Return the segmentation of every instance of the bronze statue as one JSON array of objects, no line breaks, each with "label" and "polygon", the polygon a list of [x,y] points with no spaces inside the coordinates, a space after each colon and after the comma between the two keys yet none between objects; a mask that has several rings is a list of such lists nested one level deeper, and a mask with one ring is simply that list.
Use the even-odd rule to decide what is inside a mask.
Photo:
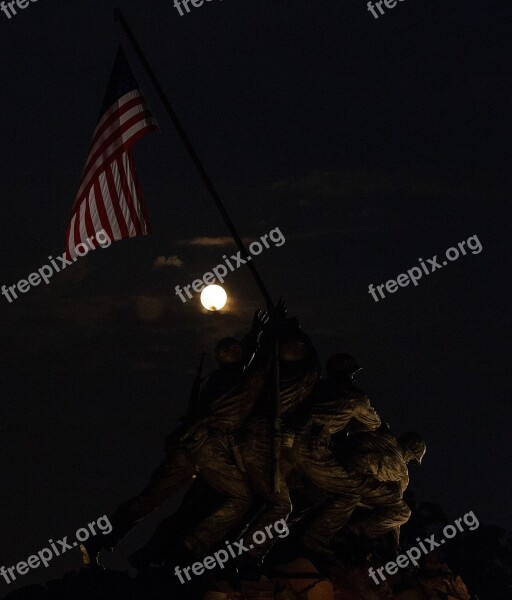
[{"label": "bronze statue", "polygon": [[[255,315],[250,333],[241,343],[230,337],[217,344],[215,354],[219,368],[211,374],[196,403],[193,397],[187,414],[194,422],[187,421],[168,437],[166,444],[166,456],[151,477],[147,486],[140,494],[123,503],[110,518],[114,531],[108,536],[92,538],[82,548],[84,564],[91,564],[97,561],[100,550],[115,546],[139,521],[156,509],[200,475],[205,480],[226,499],[221,510],[211,514],[206,525],[187,541],[187,547],[199,552],[221,539],[237,520],[241,518],[252,503],[252,494],[245,477],[232,454],[233,434],[242,424],[249,413],[264,383],[264,379],[258,370],[249,367],[258,346],[259,337],[267,321],[267,315],[258,311]],[[197,389],[197,378],[192,392]]]},{"label": "bronze statue", "polygon": [[[331,543],[342,529],[370,539],[390,535],[392,552],[398,549],[400,526],[408,520],[410,512],[402,497],[408,483],[408,464],[412,461],[421,463],[426,446],[418,434],[408,433],[396,439],[381,421],[365,393],[354,384],[354,378],[360,367],[351,355],[341,353],[331,356],[326,365],[327,379],[321,381],[318,357],[309,337],[302,331],[297,320],[286,317],[286,304],[281,300],[271,315],[257,311],[248,335],[242,341],[225,337],[214,347],[218,369],[206,378],[202,378],[202,361],[191,392],[187,414],[182,423],[166,440],[166,456],[142,492],[121,505],[110,518],[113,528],[111,535],[92,539],[82,546],[84,563],[94,563],[101,549],[115,546],[140,520],[196,479],[179,510],[161,525],[146,547],[131,556],[131,563],[140,568],[168,557],[181,554],[201,558],[230,536],[244,535],[245,539],[279,521],[285,522],[291,513],[290,483],[295,477],[307,481],[307,492],[298,502],[290,523],[298,522],[309,513],[312,518],[300,538],[308,554],[324,559],[332,556]],[[252,545],[239,561],[239,567],[258,567],[278,538],[269,536],[263,543]],[[255,508],[263,508],[250,522],[250,517]]]},{"label": "bronze statue", "polygon": [[[291,510],[291,503],[286,478],[282,465],[278,466],[277,479],[279,483],[277,490],[275,484],[275,444],[273,423],[275,418],[275,388],[274,371],[271,365],[272,350],[277,342],[279,379],[278,384],[279,417],[282,421],[278,450],[279,458],[293,440],[300,423],[304,418],[300,409],[314,387],[320,371],[317,355],[309,338],[301,329],[297,319],[282,319],[274,322],[267,339],[266,355],[261,358],[266,365],[267,379],[259,398],[238,436],[240,451],[247,474],[249,483],[256,496],[264,505],[264,509],[251,524],[246,535],[248,539],[255,532],[281,519],[286,519]],[[258,564],[276,540],[268,538],[265,543],[253,546],[244,558],[244,562]]]},{"label": "bronze statue", "polygon": [[369,539],[376,539],[389,533],[388,547],[390,555],[396,555],[399,548],[400,527],[408,521],[411,511],[402,498],[409,482],[408,467],[409,463],[420,464],[426,451],[426,445],[420,435],[414,432],[408,432],[396,439],[385,425],[375,432],[354,434],[351,438],[351,443],[343,463],[352,471],[366,476],[364,485],[361,491],[360,503],[368,509],[364,515],[348,525],[349,530]]}]

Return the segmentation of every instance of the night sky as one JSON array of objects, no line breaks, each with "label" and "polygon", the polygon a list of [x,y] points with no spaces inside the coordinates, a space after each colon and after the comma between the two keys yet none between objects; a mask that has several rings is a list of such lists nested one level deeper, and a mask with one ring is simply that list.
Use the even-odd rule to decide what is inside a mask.
[{"label": "night sky", "polygon": [[[424,434],[429,450],[422,467],[411,471],[411,485],[419,500],[439,502],[453,520],[472,510],[481,521],[512,529],[511,506],[510,312],[511,2],[405,0],[376,20],[366,8],[366,1],[213,0],[181,17],[170,0],[118,0],[244,239],[253,240],[279,226],[287,243],[267,250],[255,261],[274,298],[283,295],[318,349],[323,365],[332,352],[351,352],[364,367],[358,381],[396,433],[414,429]],[[191,379],[202,350],[209,352],[208,369],[213,368],[212,348],[219,337],[243,334],[262,299],[246,267],[231,274],[224,283],[230,300],[222,313],[205,313],[197,298],[183,305],[173,287],[190,283],[234,252],[225,227],[140,64],[113,19],[111,0],[68,1],[39,0],[9,20],[0,12],[1,58],[0,198],[0,285],[13,285],[64,251],[64,233],[119,42],[162,129],[136,144],[135,159],[154,231],[151,236],[122,241],[94,252],[11,304],[0,295],[1,362],[0,459],[0,565],[12,566],[48,544],[107,513],[142,488],[162,456],[164,438],[184,412]],[[484,250],[469,254],[375,303],[367,286],[380,285],[450,247],[476,234]],[[80,556],[72,552],[17,580],[20,585],[43,581],[80,566]],[[126,541],[126,552],[137,545],[160,518],[156,517]],[[0,596],[15,588],[0,581]]]}]

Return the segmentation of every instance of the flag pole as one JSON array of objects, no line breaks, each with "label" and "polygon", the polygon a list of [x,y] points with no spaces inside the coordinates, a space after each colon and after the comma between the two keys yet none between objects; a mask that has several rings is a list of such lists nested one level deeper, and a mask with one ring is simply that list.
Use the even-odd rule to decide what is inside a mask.
[{"label": "flag pole", "polygon": [[154,87],[158,95],[186,148],[212,198],[227,226],[233,239],[244,258],[269,309],[274,308],[274,303],[255,265],[251,260],[246,248],[233,222],[192,144],[185,131],[168,98],[159,82],[146,57],[119,8],[114,8],[114,19],[120,23]]},{"label": "flag pole", "polygon": [[[204,167],[187,134],[140,46],[119,8],[114,8],[114,15],[115,21],[119,22],[144,68],[158,95],[186,148],[214,202],[226,224],[232,237],[244,258],[267,305],[270,310],[276,307],[266,287],[249,255],[241,238],[214,185]],[[273,428],[274,462],[274,488],[276,492],[280,492],[280,462],[281,432],[278,346],[276,341],[274,353],[275,410]]]}]

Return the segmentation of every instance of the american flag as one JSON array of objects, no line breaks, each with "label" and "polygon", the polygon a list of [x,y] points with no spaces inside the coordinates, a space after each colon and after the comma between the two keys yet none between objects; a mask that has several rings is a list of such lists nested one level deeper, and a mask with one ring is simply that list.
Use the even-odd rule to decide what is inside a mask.
[{"label": "american flag", "polygon": [[116,240],[149,234],[151,231],[135,169],[131,148],[135,142],[148,133],[159,129],[140,90],[122,49],[119,49],[88,155],[79,190],[75,200],[66,234],[66,254],[69,259],[88,253],[85,247],[91,248],[98,247],[94,243],[96,233],[104,230],[111,240]]}]

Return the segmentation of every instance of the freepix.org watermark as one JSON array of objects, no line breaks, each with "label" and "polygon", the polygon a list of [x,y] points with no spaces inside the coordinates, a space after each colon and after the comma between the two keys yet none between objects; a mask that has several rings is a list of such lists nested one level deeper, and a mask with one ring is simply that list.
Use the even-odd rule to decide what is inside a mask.
[{"label": "freepix.org watermark", "polygon": [[18,14],[17,9],[25,9],[32,5],[30,4],[39,1],[37,0],[16,0],[14,1],[4,1],[0,2],[0,9],[8,19],[10,19]]},{"label": "freepix.org watermark", "polygon": [[228,541],[225,542],[227,549],[221,549],[217,551],[212,555],[205,557],[203,561],[199,561],[189,566],[182,569],[177,565],[175,569],[175,574],[183,585],[185,583],[184,574],[189,582],[191,580],[190,570],[195,576],[200,576],[207,570],[215,569],[217,566],[224,570],[224,565],[232,558],[235,558],[252,549],[257,545],[261,545],[268,539],[273,539],[272,526],[280,539],[285,538],[289,535],[289,530],[285,519],[280,519],[272,525],[267,525],[264,531],[255,531],[252,536],[252,543],[246,546],[243,539],[236,541],[232,544]]},{"label": "freepix.org watermark", "polygon": [[[448,260],[444,260],[440,263],[436,255],[430,259],[427,259],[425,264],[422,258],[417,259],[422,267],[414,266],[405,273],[399,274],[396,280],[391,279],[384,284],[376,286],[370,284],[368,290],[376,303],[381,298],[385,298],[384,288],[390,294],[394,293],[401,287],[406,287],[412,282],[414,286],[418,286],[418,281],[422,278],[423,274],[429,275],[447,265],[448,261],[452,262],[458,259],[462,255],[468,254],[465,245],[472,254],[479,254],[483,248],[477,236],[475,234],[466,240],[458,243],[457,247],[451,247],[447,249],[445,255]],[[380,298],[378,296],[376,291],[378,291]]]},{"label": "freepix.org watermark", "polygon": [[[189,3],[195,8],[203,6],[205,0],[174,0],[174,6],[179,12],[180,16],[184,16],[185,12],[187,13],[191,12],[191,8],[189,7]],[[212,0],[207,0],[205,1],[209,2]]]},{"label": "freepix.org watermark", "polygon": [[[387,9],[391,9],[397,6],[397,0],[380,0],[374,3],[370,0],[367,4],[368,12],[369,10],[376,20],[379,18],[379,14],[384,15],[386,11],[382,7],[383,3]],[[398,0],[399,2],[403,2],[405,0]],[[376,10],[377,7],[378,13]]]},{"label": "freepix.org watermark", "polygon": [[[252,256],[257,256],[262,253],[264,248],[270,248],[269,238],[276,248],[282,246],[286,240],[279,228],[274,229],[260,237],[260,240],[253,241],[248,248],[250,254],[245,260],[240,251],[230,257],[223,255],[224,262],[213,268],[211,272],[206,272],[201,279],[196,279],[191,284],[183,286],[183,290],[178,284],[175,288],[175,294],[185,303],[193,297],[190,291],[191,287],[195,293],[199,293],[203,290],[205,286],[210,285],[218,281],[222,284],[229,272],[232,272],[244,265],[248,261],[252,260]],[[183,295],[183,291],[187,294],[188,298]]]},{"label": "freepix.org watermark", "polygon": [[[66,258],[66,251],[55,259],[50,255],[48,258],[52,266],[45,265],[38,269],[38,271],[30,274],[26,280],[22,279],[18,283],[8,287],[3,285],[0,292],[5,296],[9,303],[18,298],[17,292],[24,294],[28,292],[32,286],[36,287],[43,281],[48,285],[53,274],[62,271],[68,266],[73,264],[78,258],[86,255],[91,249],[95,249],[94,240],[98,243],[100,247],[105,248],[109,247],[112,242],[105,230],[101,230],[95,234],[96,240],[93,236],[86,239],[87,243],[80,243],[75,248],[76,255],[71,261]],[[60,267],[56,262],[56,260],[60,261]]]},{"label": "freepix.org watermark", "polygon": [[[464,531],[463,521],[470,531],[476,530],[480,524],[473,511],[467,513],[461,518],[455,520],[454,525],[450,524],[446,525],[443,529],[444,538],[439,541],[434,540],[435,534],[423,540],[417,539],[419,543],[419,547],[413,546],[403,554],[398,555],[395,561],[390,561],[386,565],[375,570],[372,566],[367,572],[377,586],[386,579],[384,571],[389,575],[393,575],[397,573],[399,568],[405,568],[411,564],[417,567],[419,566],[418,559],[444,544],[447,539],[452,539],[460,532]],[[377,572],[380,577],[381,582],[377,577]]]},{"label": "freepix.org watermark", "polygon": [[0,574],[5,580],[9,584],[16,580],[16,574],[23,576],[28,573],[30,569],[36,569],[42,565],[48,567],[52,559],[63,554],[67,551],[77,547],[79,543],[87,541],[92,536],[96,535],[100,532],[104,535],[109,534],[112,530],[112,526],[108,517],[105,515],[88,524],[87,528],[80,528],[76,531],[75,536],[76,540],[72,542],[68,542],[68,536],[54,542],[51,538],[48,542],[51,549],[46,547],[42,549],[36,554],[29,556],[26,561],[20,561],[17,565],[9,567],[2,566],[0,569]]}]

